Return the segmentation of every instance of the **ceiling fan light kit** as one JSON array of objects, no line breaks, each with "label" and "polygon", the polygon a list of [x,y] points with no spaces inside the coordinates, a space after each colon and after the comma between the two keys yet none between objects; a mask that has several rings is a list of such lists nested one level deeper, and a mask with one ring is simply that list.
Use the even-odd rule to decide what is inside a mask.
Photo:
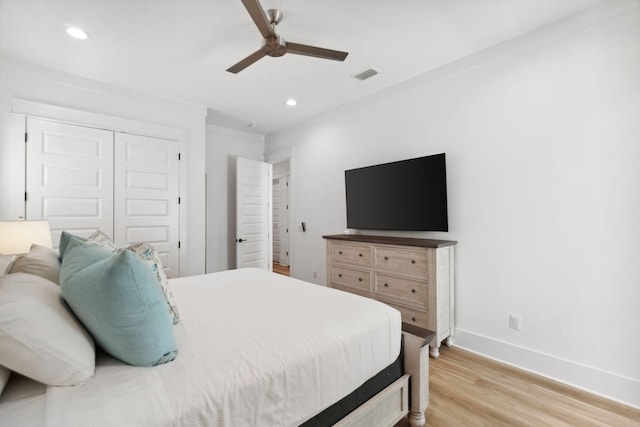
[{"label": "ceiling fan light kit", "polygon": [[270,9],[265,12],[258,0],[242,0],[242,2],[263,37],[262,47],[226,70],[226,71],[236,74],[243,70],[265,56],[278,57],[285,55],[287,53],[333,60],[340,61],[344,61],[349,53],[345,52],[301,44],[288,42],[276,33],[276,26],[283,20],[283,15],[281,11],[276,9]]}]

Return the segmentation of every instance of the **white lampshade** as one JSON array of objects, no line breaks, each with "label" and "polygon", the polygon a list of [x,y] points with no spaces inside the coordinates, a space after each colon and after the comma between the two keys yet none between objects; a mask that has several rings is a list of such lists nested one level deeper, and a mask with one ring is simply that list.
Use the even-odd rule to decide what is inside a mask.
[{"label": "white lampshade", "polygon": [[36,220],[32,221],[0,221],[0,254],[15,255],[28,253],[32,244],[36,244],[44,247],[52,248],[52,239],[48,221],[44,220]]}]

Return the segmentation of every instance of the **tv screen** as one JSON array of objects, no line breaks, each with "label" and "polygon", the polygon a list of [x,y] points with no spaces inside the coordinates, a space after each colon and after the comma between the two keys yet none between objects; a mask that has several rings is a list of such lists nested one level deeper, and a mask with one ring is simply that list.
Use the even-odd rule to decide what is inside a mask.
[{"label": "tv screen", "polygon": [[448,231],[448,222],[445,153],[349,170],[345,171],[347,219],[347,228],[358,229],[425,231]]}]

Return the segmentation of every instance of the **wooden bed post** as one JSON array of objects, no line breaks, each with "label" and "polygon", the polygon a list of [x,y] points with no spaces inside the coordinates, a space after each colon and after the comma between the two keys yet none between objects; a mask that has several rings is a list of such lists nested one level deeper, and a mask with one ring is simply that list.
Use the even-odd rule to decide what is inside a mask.
[{"label": "wooden bed post", "polygon": [[411,426],[415,427],[424,426],[426,422],[424,414],[428,406],[429,400],[429,344],[435,335],[435,332],[414,326],[403,322],[402,326],[404,342],[404,367],[405,373],[411,374],[410,383],[410,404],[409,421]]}]

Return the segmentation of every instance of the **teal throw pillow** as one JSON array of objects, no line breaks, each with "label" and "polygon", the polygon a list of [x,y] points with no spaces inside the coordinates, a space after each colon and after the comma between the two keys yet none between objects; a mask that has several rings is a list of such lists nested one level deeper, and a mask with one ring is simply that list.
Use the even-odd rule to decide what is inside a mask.
[{"label": "teal throw pillow", "polygon": [[79,319],[91,334],[98,345],[110,354],[126,363],[137,366],[153,366],[171,361],[176,357],[177,349],[171,321],[163,294],[155,275],[147,263],[131,251],[123,251],[115,254],[98,246],[72,239],[65,251],[61,272],[61,289],[63,297]]},{"label": "teal throw pillow", "polygon": [[86,241],[86,239],[80,237],[72,234],[66,231],[62,231],[61,235],[58,248],[60,261],[61,260],[62,260],[69,244],[72,240],[72,239],[76,239],[80,241]]}]

